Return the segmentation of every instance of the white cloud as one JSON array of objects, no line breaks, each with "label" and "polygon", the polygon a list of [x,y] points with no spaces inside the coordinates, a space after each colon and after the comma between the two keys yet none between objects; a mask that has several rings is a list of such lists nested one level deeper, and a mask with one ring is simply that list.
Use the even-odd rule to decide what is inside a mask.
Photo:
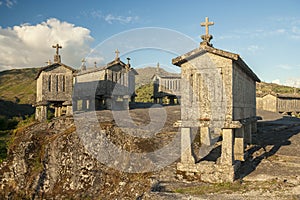
[{"label": "white cloud", "polygon": [[102,11],[98,10],[93,10],[88,12],[86,11],[81,12],[82,15],[86,17],[92,17],[98,19],[104,20],[106,22],[110,24],[112,24],[116,22],[122,24],[126,24],[133,23],[139,20],[139,16],[134,15],[133,16],[131,11],[128,12],[128,15],[115,15],[111,13],[107,14],[104,14]]},{"label": "white cloud", "polygon": [[16,3],[17,5],[17,1],[15,0],[6,0],[4,1],[0,1],[0,6],[3,5],[4,5],[9,8],[12,8]]},{"label": "white cloud", "polygon": [[247,47],[247,50],[252,53],[256,53],[259,49],[262,49],[257,45],[251,45]]},{"label": "white cloud", "polygon": [[138,20],[140,18],[137,16],[115,16],[111,14],[107,14],[109,15],[105,16],[104,20],[110,24],[112,24],[114,22],[118,22],[123,24],[127,24]]},{"label": "white cloud", "polygon": [[276,67],[284,70],[292,70],[294,67],[290,65],[286,64],[281,64]]},{"label": "white cloud", "polygon": [[300,77],[296,78],[298,77],[293,77],[283,80],[276,79],[272,81],[271,82],[271,83],[275,83],[280,85],[284,85],[287,86],[300,88]]},{"label": "white cloud", "polygon": [[300,78],[290,78],[284,81],[286,82],[283,84],[288,86],[300,88]]},{"label": "white cloud", "polygon": [[63,47],[60,53],[62,58],[62,62],[75,68],[80,67],[80,60],[90,52],[90,43],[93,39],[90,35],[90,31],[85,28],[76,26],[67,22],[63,22],[55,18],[51,18],[44,22],[34,25],[24,24],[17,26],[6,28],[4,29],[0,27],[0,70],[15,68],[31,67],[44,66],[46,61],[51,58],[52,62],[55,51],[52,47],[53,44],[59,43]]},{"label": "white cloud", "polygon": [[293,26],[291,32],[291,37],[294,39],[300,39],[300,28],[296,26]]},{"label": "white cloud", "polygon": [[281,83],[279,79],[274,79],[276,80],[271,81],[271,83],[279,84],[280,86]]}]

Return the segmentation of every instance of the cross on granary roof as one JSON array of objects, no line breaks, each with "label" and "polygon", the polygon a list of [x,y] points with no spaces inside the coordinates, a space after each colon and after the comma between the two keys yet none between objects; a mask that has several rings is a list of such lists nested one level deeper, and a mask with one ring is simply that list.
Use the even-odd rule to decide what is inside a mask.
[{"label": "cross on granary roof", "polygon": [[209,22],[209,18],[207,16],[205,19],[205,22],[203,22],[202,21],[201,26],[205,26],[206,32],[207,37],[209,34],[209,26],[210,26],[214,25],[214,22]]},{"label": "cross on granary roof", "polygon": [[59,55],[59,48],[61,48],[63,47],[58,44],[54,45],[51,47],[56,48],[56,55]]},{"label": "cross on granary roof", "polygon": [[117,48],[115,52],[116,54],[115,60],[116,58],[116,60],[119,59],[119,53],[120,53],[118,49]]},{"label": "cross on granary roof", "polygon": [[199,25],[204,26],[205,26],[206,31],[205,35],[203,35],[200,37],[204,40],[200,43],[200,47],[201,45],[212,46],[210,43],[210,41],[213,37],[213,36],[209,34],[209,26],[215,25],[214,24],[214,22],[209,22],[209,20],[207,16],[205,19],[205,22],[203,22]]}]

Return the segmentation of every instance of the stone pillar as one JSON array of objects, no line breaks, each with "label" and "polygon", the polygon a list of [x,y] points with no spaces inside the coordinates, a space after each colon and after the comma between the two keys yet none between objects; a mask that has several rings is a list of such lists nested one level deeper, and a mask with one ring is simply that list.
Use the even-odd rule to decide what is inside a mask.
[{"label": "stone pillar", "polygon": [[63,103],[63,105],[66,109],[66,116],[72,116],[73,114],[73,112],[72,101],[67,101]]},{"label": "stone pillar", "polygon": [[54,113],[54,117],[58,117],[58,107],[54,107],[55,111]]},{"label": "stone pillar", "polygon": [[62,114],[62,107],[60,106],[58,107],[57,108],[57,117],[60,117]]},{"label": "stone pillar", "polygon": [[168,98],[170,97],[166,98],[166,102],[167,100],[166,104],[170,104],[170,98]]},{"label": "stone pillar", "polygon": [[78,109],[78,101],[73,99],[72,106],[73,111],[77,111]]},{"label": "stone pillar", "polygon": [[72,105],[67,105],[66,110],[66,116],[72,116],[73,114],[73,110]]},{"label": "stone pillar", "polygon": [[83,111],[87,110],[87,100],[86,99],[82,99],[82,109]]},{"label": "stone pillar", "polygon": [[163,104],[163,98],[159,98],[159,104]]},{"label": "stone pillar", "polygon": [[84,110],[90,110],[90,100],[88,99],[84,100],[86,101],[86,109]]},{"label": "stone pillar", "polygon": [[130,99],[131,103],[134,104],[135,104],[135,100],[136,94],[134,92]]},{"label": "stone pillar", "polygon": [[251,123],[251,127],[252,125],[251,130],[254,135],[255,134],[257,133],[257,122],[255,121]]},{"label": "stone pillar", "polygon": [[223,133],[222,135],[223,139],[222,144],[221,161],[222,164],[232,165],[233,163],[233,129],[223,129]]},{"label": "stone pillar", "polygon": [[177,104],[180,104],[181,100],[181,97],[177,96]]},{"label": "stone pillar", "polygon": [[105,99],[106,108],[111,110],[112,108],[112,98],[108,97]]},{"label": "stone pillar", "polygon": [[191,139],[191,128],[182,127],[181,130],[181,163],[186,164],[195,164],[195,160],[193,156],[192,156]]},{"label": "stone pillar", "polygon": [[235,129],[234,132],[234,160],[237,160],[244,161],[244,128],[242,127],[243,128]]},{"label": "stone pillar", "polygon": [[203,144],[209,146],[211,145],[211,140],[209,127],[200,127],[200,141],[201,145]]},{"label": "stone pillar", "polygon": [[123,105],[124,109],[128,110],[129,108],[129,98],[124,97],[123,100]]},{"label": "stone pillar", "polygon": [[36,107],[35,118],[36,120],[42,122],[42,121],[46,121],[47,119],[47,106],[45,105],[40,105]]},{"label": "stone pillar", "polygon": [[169,104],[174,105],[175,104],[174,97],[169,97]]},{"label": "stone pillar", "polygon": [[244,133],[245,143],[247,144],[251,144],[252,142],[252,137],[251,130],[252,132],[251,128],[252,128],[251,122],[250,124],[246,124],[244,127]]},{"label": "stone pillar", "polygon": [[89,110],[95,110],[95,99],[93,98],[92,97],[89,101]]}]

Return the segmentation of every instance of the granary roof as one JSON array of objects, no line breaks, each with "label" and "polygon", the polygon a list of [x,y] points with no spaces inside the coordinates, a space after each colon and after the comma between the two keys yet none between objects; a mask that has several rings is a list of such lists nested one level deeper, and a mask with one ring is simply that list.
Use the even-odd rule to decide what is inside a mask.
[{"label": "granary roof", "polygon": [[47,65],[48,66],[41,67],[37,74],[38,75],[34,78],[36,79],[40,76],[41,72],[46,70],[52,67],[62,66],[70,70],[74,73],[76,70],[71,67],[66,65],[62,63],[54,63]]},{"label": "granary roof", "polygon": [[277,94],[276,96],[279,98],[291,98],[300,99],[300,94]]},{"label": "granary roof", "polygon": [[181,78],[181,75],[179,74],[170,74],[166,75],[162,74],[155,74],[152,76],[152,80],[155,76],[161,77],[159,78],[172,79]]},{"label": "granary roof", "polygon": [[[116,58],[116,59],[108,63],[104,66],[103,66],[96,68],[92,68],[80,71],[77,71],[77,75],[82,75],[84,74],[91,73],[104,70],[114,66],[117,65],[119,65],[125,68],[126,66],[127,68],[127,64],[126,64],[123,62],[118,58]],[[130,71],[134,72],[136,76],[137,75],[138,75],[137,71],[135,69],[131,68],[130,67]]]},{"label": "granary roof", "polygon": [[271,93],[266,93],[268,94],[264,94],[257,96],[260,97],[264,97],[268,95],[271,95],[279,98],[283,98],[296,99],[300,99],[300,94],[295,94],[289,93],[285,94]]},{"label": "granary roof", "polygon": [[231,59],[232,60],[236,62],[245,73],[249,75],[252,79],[258,82],[260,82],[260,80],[257,76],[241,58],[238,54],[233,53],[219,49],[206,45],[201,45],[200,47],[193,50],[187,53],[172,59],[172,64],[173,64],[180,67],[183,63],[187,62],[192,59],[199,56],[203,55],[208,52],[216,55]]}]

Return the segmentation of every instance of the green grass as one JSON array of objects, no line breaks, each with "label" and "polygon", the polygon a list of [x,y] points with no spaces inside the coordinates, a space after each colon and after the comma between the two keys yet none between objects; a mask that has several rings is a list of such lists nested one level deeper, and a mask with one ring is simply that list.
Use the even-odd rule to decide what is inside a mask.
[{"label": "green grass", "polygon": [[5,130],[7,131],[0,131],[0,163],[4,161],[7,157],[7,149],[8,143],[10,139],[10,135],[11,131],[9,130]]},{"label": "green grass", "polygon": [[300,91],[300,89],[299,88],[295,88],[295,89],[292,87],[280,85],[274,83],[270,83],[260,82],[262,83],[257,83],[257,93],[267,94],[271,92],[276,93],[284,94],[289,93],[295,93],[293,92],[299,93]]},{"label": "green grass", "polygon": [[28,68],[26,69],[17,69],[0,72],[0,94],[1,94],[0,98],[6,101],[19,102],[17,103],[24,104],[33,104],[35,99],[36,87],[36,82],[35,77],[39,69],[37,68]]},{"label": "green grass", "polygon": [[24,120],[21,118],[15,117],[11,119],[6,118],[5,116],[0,116],[0,162],[2,162],[7,158],[7,154],[9,146],[9,145],[13,143],[14,139],[14,134],[18,129],[22,129],[33,123],[34,123],[34,115],[30,115],[32,116],[26,116]]},{"label": "green grass", "polygon": [[136,102],[142,102],[146,103],[149,102],[153,102],[153,98],[152,100],[151,97],[153,94],[153,85],[151,82],[150,84],[144,85],[137,89],[136,92],[137,96],[136,98]]},{"label": "green grass", "polygon": [[182,188],[178,188],[173,191],[173,192],[177,193],[195,195],[200,195],[212,193],[225,193],[229,194],[235,192],[245,190],[245,186],[239,183],[240,182],[235,182],[233,183],[224,183],[208,184],[204,184],[199,186],[195,186]]}]

